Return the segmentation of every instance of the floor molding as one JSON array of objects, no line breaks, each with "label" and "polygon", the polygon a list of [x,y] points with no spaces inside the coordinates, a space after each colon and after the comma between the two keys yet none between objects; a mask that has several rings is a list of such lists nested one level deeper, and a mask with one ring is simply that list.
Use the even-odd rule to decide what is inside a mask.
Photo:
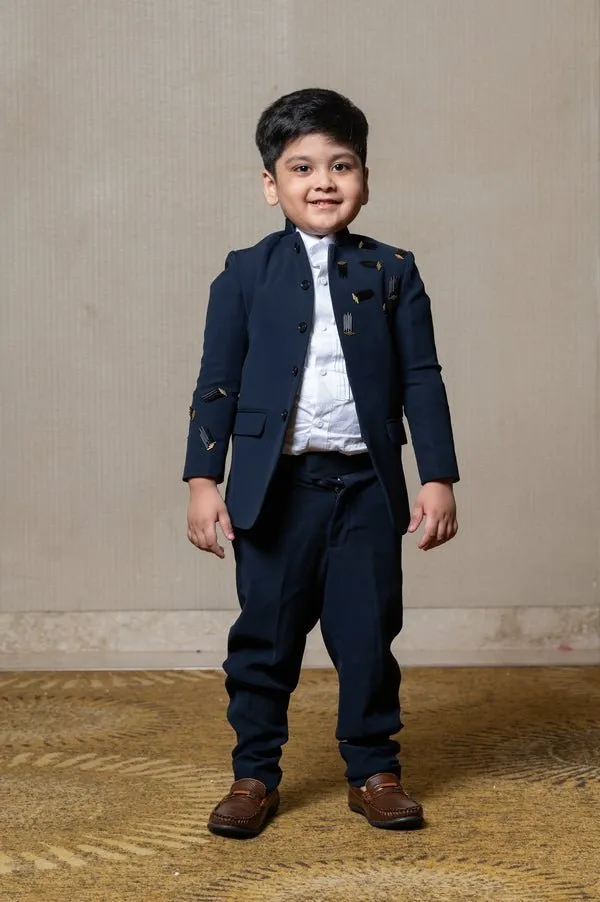
[{"label": "floor molding", "polygon": [[[157,652],[78,653],[59,655],[50,652],[37,654],[0,655],[0,671],[87,671],[220,669],[224,655]],[[476,667],[543,666],[600,666],[600,652],[593,650],[575,651],[568,653],[545,650],[506,649],[501,651],[471,652],[450,650],[440,653],[425,649],[421,651],[413,651],[397,656],[403,668],[416,667]],[[327,655],[307,652],[303,664],[304,668],[332,667]]]},{"label": "floor molding", "polygon": [[[38,670],[220,668],[225,655],[227,633],[236,613],[228,611],[153,611],[18,613],[0,613],[0,670]],[[471,666],[600,665],[600,612],[597,608],[566,606],[562,607],[523,607],[406,609],[404,630],[392,647],[402,666]],[[331,666],[317,627],[308,637],[304,667]]]}]

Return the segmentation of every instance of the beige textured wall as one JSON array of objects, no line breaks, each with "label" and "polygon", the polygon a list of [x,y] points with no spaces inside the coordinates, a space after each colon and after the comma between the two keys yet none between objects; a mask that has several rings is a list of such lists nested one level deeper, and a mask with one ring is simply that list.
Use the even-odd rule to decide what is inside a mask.
[{"label": "beige textured wall", "polygon": [[[262,203],[253,129],[260,110],[281,92],[316,84],[344,91],[366,110],[371,126],[372,200],[356,227],[414,250],[434,303],[439,348],[452,405],[463,481],[458,490],[462,531],[455,543],[428,556],[407,550],[407,605],[421,607],[597,606],[600,531],[598,458],[599,4],[594,0],[387,0],[375,4],[280,0],[0,0],[1,192],[0,371],[1,389],[1,612],[234,609],[232,558],[224,564],[195,552],[185,539],[185,489],[180,483],[190,397],[197,371],[208,286],[230,247],[243,246],[280,227],[280,218]],[[416,469],[407,455],[413,487]]]}]

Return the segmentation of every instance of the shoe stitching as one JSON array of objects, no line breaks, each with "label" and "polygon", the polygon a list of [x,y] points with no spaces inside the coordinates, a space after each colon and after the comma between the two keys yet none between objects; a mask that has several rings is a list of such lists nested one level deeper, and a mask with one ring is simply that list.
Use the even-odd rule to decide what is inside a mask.
[{"label": "shoe stitching", "polygon": [[[251,815],[226,815],[219,813],[216,808],[211,815],[210,820],[214,822],[215,820],[219,819],[226,822],[232,823],[249,822],[259,817],[267,805],[269,800],[265,798],[261,803],[259,809]],[[230,795],[223,800],[218,807],[232,797]]]},{"label": "shoe stitching", "polygon": [[372,805],[371,807],[380,814],[386,817],[394,818],[421,815],[421,809],[416,807],[403,809],[382,809]]},{"label": "shoe stitching", "polygon": [[223,804],[228,801],[236,800],[236,797],[245,796],[253,801],[257,801],[261,807],[268,803],[270,797],[266,796],[261,799],[255,794],[253,792],[246,790],[238,790],[228,794],[219,804]]},{"label": "shoe stitching", "polygon": [[214,813],[211,816],[210,821],[214,823],[218,821],[229,823],[248,823],[256,819],[256,814],[252,816],[236,816],[222,815]]},{"label": "shoe stitching", "polygon": [[406,817],[417,816],[422,817],[422,810],[420,807],[416,807],[400,809],[384,809],[371,804],[371,805],[365,807],[365,813],[367,813],[367,808],[371,808],[372,810],[385,817],[389,818]]},{"label": "shoe stitching", "polygon": [[[386,817],[409,816],[417,815],[422,817],[422,806],[417,804],[407,808],[387,809],[379,807],[372,798],[367,797],[365,800],[361,797],[367,794],[359,790],[355,795],[361,802],[364,808],[369,807]],[[403,797],[411,799],[400,786],[394,785],[392,792],[397,792],[401,793]]]}]

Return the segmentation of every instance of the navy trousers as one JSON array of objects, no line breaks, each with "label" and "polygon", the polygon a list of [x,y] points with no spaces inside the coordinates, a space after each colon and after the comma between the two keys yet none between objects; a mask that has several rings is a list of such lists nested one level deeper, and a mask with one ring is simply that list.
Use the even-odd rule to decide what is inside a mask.
[{"label": "navy trousers", "polygon": [[288,739],[287,713],[290,696],[298,683],[307,634],[319,620],[325,645],[339,676],[339,700],[336,736],[350,785],[361,785],[376,772],[400,773],[397,742],[390,738],[401,729],[399,700],[400,670],[389,646],[402,627],[401,539],[392,527],[383,492],[368,455],[346,456],[336,453],[311,453],[295,457],[282,457],[259,519],[251,530],[237,530],[234,545],[237,586],[241,612],[229,634],[228,655],[224,665],[229,702],[228,719],[238,738],[233,754],[234,778],[252,777],[261,780],[270,792],[279,784],[281,747]]}]

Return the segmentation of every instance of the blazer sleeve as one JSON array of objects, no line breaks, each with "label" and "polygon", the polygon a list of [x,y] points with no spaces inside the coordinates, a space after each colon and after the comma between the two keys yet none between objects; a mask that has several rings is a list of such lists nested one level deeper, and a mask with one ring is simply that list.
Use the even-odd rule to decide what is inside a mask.
[{"label": "blazer sleeve", "polygon": [[406,252],[401,280],[400,296],[395,315],[395,335],[403,382],[403,404],[409,427],[421,483],[445,479],[457,482],[459,478],[449,407],[436,350],[430,300],[426,292],[412,253]]},{"label": "blazer sleeve", "polygon": [[215,479],[217,483],[223,482],[228,447],[235,417],[243,364],[247,349],[247,318],[235,252],[231,252],[226,259],[224,271],[211,284],[204,334],[203,350],[199,374],[190,409],[190,418],[187,447],[183,478],[204,477]]}]

